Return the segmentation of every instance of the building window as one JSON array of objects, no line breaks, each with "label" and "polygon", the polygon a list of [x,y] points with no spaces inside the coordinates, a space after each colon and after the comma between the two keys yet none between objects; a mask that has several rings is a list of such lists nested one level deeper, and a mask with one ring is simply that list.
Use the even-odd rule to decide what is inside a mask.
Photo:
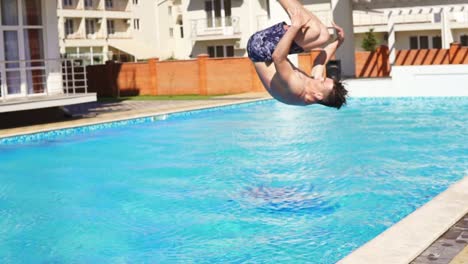
[{"label": "building window", "polygon": [[225,46],[221,45],[217,46],[208,46],[207,49],[208,56],[213,58],[228,57],[234,57],[234,46],[230,45]]},{"label": "building window", "polygon": [[65,22],[65,34],[66,36],[70,35],[74,33],[74,21],[71,19],[66,19]]},{"label": "building window", "polygon": [[418,37],[414,36],[411,36],[410,39],[410,49],[417,49],[419,48],[418,41]]},{"label": "building window", "polygon": [[226,46],[226,57],[234,57],[234,46]]},{"label": "building window", "polygon": [[442,40],[440,36],[436,36],[432,38],[432,48],[435,49],[441,49],[442,47]]},{"label": "building window", "polygon": [[2,25],[14,26],[18,25],[19,21],[18,17],[19,15],[18,9],[18,5],[17,1],[0,1],[1,7],[1,11]]},{"label": "building window", "polygon": [[133,0],[133,5],[138,5],[138,0]]},{"label": "building window", "polygon": [[84,4],[85,2],[85,7],[88,8],[92,8],[93,6],[93,0],[85,0]]},{"label": "building window", "polygon": [[[429,37],[427,36],[411,36],[410,39],[410,49],[429,49]],[[433,42],[434,44],[434,39]]]},{"label": "building window", "polygon": [[460,36],[460,41],[462,46],[468,46],[468,35],[464,35]]},{"label": "building window", "polygon": [[63,0],[63,6],[72,6],[73,4],[73,0]]},{"label": "building window", "polygon": [[107,20],[107,31],[108,35],[111,34],[115,34],[115,25],[114,20]]},{"label": "building window", "polygon": [[91,34],[95,34],[96,25],[96,21],[93,19],[87,19],[85,22],[86,30],[86,34],[91,35]]},{"label": "building window", "polygon": [[183,38],[184,38],[184,30],[183,26],[180,26],[180,37]]},{"label": "building window", "polygon": [[[41,8],[45,0],[30,0],[26,1],[12,0],[5,1],[0,1],[0,14],[2,26],[7,26],[0,31],[0,35],[3,41],[2,59],[5,61],[3,65],[3,73],[1,77],[1,85],[5,87],[5,93],[1,96],[13,94],[36,94],[45,92],[47,82],[46,78],[44,58],[44,31]],[[18,8],[18,3],[22,3],[22,9]],[[23,60],[20,64],[19,60]]]},{"label": "building window", "polygon": [[174,37],[174,30],[171,26],[171,28],[169,28],[169,37],[172,38]]},{"label": "building window", "polygon": [[108,8],[113,8],[114,4],[113,6],[113,0],[105,0],[105,7]]},{"label": "building window", "polygon": [[139,30],[140,28],[140,20],[138,19],[134,19],[134,28],[135,30]]},{"label": "building window", "polygon": [[422,49],[428,49],[429,47],[429,40],[428,36],[420,36],[419,39],[419,48]]},{"label": "building window", "polygon": [[168,15],[170,15],[171,17],[172,13],[172,6],[168,6]]}]

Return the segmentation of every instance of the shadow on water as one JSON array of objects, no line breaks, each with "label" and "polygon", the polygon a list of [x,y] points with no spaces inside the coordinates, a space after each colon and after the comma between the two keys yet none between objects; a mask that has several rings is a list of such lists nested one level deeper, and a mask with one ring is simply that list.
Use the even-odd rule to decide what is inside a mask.
[{"label": "shadow on water", "polygon": [[295,213],[321,215],[330,214],[334,212],[340,205],[329,201],[321,194],[313,190],[313,185],[307,185],[305,186],[280,187],[262,186],[247,187],[240,193],[240,202],[242,206],[254,208],[261,211],[271,213]]}]

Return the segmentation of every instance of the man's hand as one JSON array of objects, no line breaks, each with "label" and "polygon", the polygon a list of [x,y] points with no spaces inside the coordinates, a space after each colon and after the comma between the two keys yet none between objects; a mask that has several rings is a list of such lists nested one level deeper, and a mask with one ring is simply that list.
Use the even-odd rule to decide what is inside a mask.
[{"label": "man's hand", "polygon": [[298,7],[298,6],[291,9],[288,9],[288,12],[290,16],[291,20],[291,26],[297,28],[306,28],[308,27],[307,23],[311,20],[311,17],[307,14],[304,11],[302,7]]},{"label": "man's hand", "polygon": [[344,28],[342,28],[332,21],[332,25],[333,27],[336,31],[337,35],[337,39],[339,42],[339,44],[343,43],[345,39],[345,33],[343,29]]}]

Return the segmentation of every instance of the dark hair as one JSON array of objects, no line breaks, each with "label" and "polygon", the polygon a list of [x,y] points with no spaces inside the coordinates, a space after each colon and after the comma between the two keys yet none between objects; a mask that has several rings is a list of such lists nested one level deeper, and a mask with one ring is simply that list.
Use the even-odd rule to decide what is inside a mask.
[{"label": "dark hair", "polygon": [[343,83],[337,80],[334,80],[334,85],[331,91],[328,96],[319,102],[321,104],[329,107],[333,107],[339,109],[345,104],[346,104],[346,97],[348,92],[344,87]]}]

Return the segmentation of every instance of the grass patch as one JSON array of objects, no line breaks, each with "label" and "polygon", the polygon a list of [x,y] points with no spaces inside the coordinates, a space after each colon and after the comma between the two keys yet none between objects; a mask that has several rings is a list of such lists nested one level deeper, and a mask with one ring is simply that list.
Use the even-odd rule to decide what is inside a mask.
[{"label": "grass patch", "polygon": [[166,100],[204,100],[209,99],[215,97],[213,96],[191,95],[177,95],[159,96],[143,95],[141,96],[133,96],[114,98],[110,97],[106,97],[98,98],[99,103],[100,102],[106,102],[123,101],[127,100],[142,101]]}]

